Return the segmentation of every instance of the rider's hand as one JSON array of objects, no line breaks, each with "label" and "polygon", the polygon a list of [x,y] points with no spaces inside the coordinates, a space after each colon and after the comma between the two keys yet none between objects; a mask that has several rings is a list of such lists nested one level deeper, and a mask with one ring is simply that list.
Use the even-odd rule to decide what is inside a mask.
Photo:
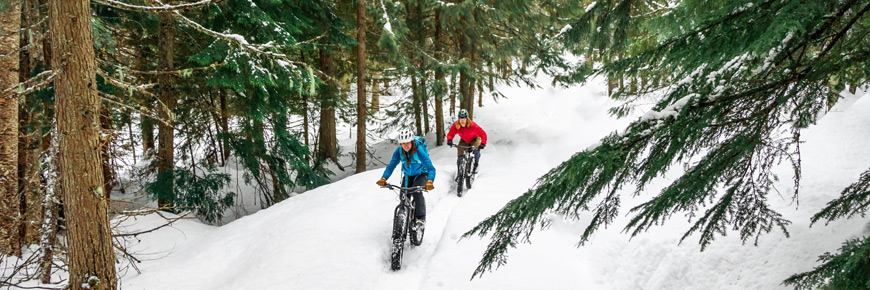
[{"label": "rider's hand", "polygon": [[482,144],[478,146],[479,151],[480,150],[483,150],[484,149],[486,145],[484,144]]},{"label": "rider's hand", "polygon": [[447,145],[452,147],[453,146],[454,146],[453,140],[448,140],[447,143]]},{"label": "rider's hand", "polygon": [[434,185],[432,180],[428,180],[430,181],[427,181],[426,188],[427,191],[430,191],[434,189]]},{"label": "rider's hand", "polygon": [[378,186],[384,187],[386,184],[386,178],[383,178],[383,177],[378,181],[376,182]]}]

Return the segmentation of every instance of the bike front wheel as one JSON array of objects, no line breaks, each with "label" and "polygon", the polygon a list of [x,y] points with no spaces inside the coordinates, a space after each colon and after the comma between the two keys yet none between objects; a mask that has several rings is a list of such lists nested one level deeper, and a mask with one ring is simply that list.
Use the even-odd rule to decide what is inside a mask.
[{"label": "bike front wheel", "polygon": [[395,271],[401,269],[401,265],[403,253],[405,237],[407,233],[407,228],[408,210],[406,207],[399,205],[395,211],[392,238],[391,261],[391,269]]}]

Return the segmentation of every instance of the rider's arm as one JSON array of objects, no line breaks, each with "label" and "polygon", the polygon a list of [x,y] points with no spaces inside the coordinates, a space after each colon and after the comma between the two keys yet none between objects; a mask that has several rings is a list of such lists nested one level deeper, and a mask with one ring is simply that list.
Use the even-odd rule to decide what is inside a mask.
[{"label": "rider's arm", "polygon": [[394,153],[390,162],[385,169],[385,170],[382,176],[383,177],[388,179],[391,175],[400,161],[400,153],[401,147],[398,147]]},{"label": "rider's arm", "polygon": [[455,123],[454,124],[450,126],[450,129],[446,137],[446,140],[452,140],[457,133],[457,127]]},{"label": "rider's arm", "polygon": [[479,131],[479,135],[481,138],[481,144],[484,144],[484,146],[487,142],[487,136],[485,131],[480,126],[475,123],[476,126]]},{"label": "rider's arm", "polygon": [[434,181],[435,176],[436,174],[436,170],[428,154],[422,151],[417,151],[417,153],[424,166],[428,169],[428,180],[433,181]]}]

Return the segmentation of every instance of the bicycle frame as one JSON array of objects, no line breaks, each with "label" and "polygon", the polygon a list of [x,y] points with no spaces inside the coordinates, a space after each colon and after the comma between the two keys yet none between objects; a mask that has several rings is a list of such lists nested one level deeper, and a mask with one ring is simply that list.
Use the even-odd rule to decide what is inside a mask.
[{"label": "bicycle frame", "polygon": [[399,270],[401,267],[401,263],[404,245],[407,236],[411,235],[411,244],[417,246],[421,244],[422,238],[422,231],[420,237],[417,237],[415,231],[412,227],[412,223],[416,210],[412,197],[412,193],[425,191],[423,186],[405,187],[401,187],[387,183],[384,187],[395,191],[399,197],[399,202],[394,211],[394,215],[392,241],[391,266],[392,270]]},{"label": "bicycle frame", "polygon": [[463,185],[470,189],[473,178],[474,180],[473,175],[471,171],[474,158],[474,151],[477,150],[478,146],[472,146],[454,145],[452,146],[460,149],[464,149],[464,152],[461,156],[459,161],[456,182],[457,180],[457,195],[461,197],[462,195]]}]

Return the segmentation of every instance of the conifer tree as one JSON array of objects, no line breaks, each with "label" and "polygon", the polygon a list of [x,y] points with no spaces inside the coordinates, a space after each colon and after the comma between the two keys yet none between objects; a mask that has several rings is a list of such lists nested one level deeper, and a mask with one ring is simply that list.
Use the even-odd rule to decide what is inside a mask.
[{"label": "conifer tree", "polygon": [[[681,241],[696,234],[702,250],[718,236],[735,230],[743,241],[757,241],[760,236],[776,229],[788,236],[787,225],[791,223],[771,207],[766,198],[774,189],[773,165],[787,161],[794,167],[795,199],[801,175],[799,143],[802,130],[812,125],[848,84],[866,84],[870,57],[870,16],[870,0],[804,2],[788,0],[684,1],[671,5],[660,1],[629,1],[615,0],[590,3],[563,34],[562,43],[579,55],[594,49],[605,55],[602,67],[593,69],[591,59],[560,79],[564,81],[583,81],[594,75],[619,76],[629,79],[650,76],[661,76],[660,82],[640,83],[636,92],[624,86],[616,89],[612,96],[627,103],[611,111],[623,117],[640,97],[657,97],[655,108],[629,125],[624,132],[605,136],[598,145],[582,151],[541,177],[534,187],[473,229],[464,236],[493,234],[492,240],[475,274],[479,275],[496,265],[504,265],[506,250],[527,239],[536,228],[547,225],[546,214],[554,212],[576,220],[583,211],[593,215],[580,239],[581,245],[589,240],[598,228],[611,224],[620,212],[623,186],[636,185],[635,195],[642,195],[647,184],[677,164],[686,164],[686,172],[646,202],[628,210],[630,219],[623,229],[635,236],[667,221],[672,215],[683,214],[695,216]],[[864,212],[867,196],[846,191],[843,199],[821,215],[827,218],[843,212]],[[813,287],[827,282],[816,278],[799,282]],[[848,254],[864,241],[849,243],[844,250]]]}]

